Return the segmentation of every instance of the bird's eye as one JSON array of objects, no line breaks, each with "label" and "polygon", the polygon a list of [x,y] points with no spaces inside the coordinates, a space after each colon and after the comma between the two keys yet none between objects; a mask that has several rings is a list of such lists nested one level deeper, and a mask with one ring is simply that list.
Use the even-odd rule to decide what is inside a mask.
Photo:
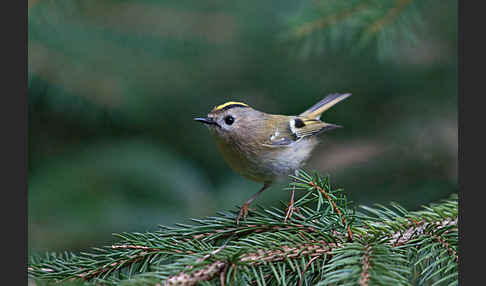
[{"label": "bird's eye", "polygon": [[234,121],[234,117],[230,115],[229,115],[225,117],[224,120],[227,125],[232,125]]}]

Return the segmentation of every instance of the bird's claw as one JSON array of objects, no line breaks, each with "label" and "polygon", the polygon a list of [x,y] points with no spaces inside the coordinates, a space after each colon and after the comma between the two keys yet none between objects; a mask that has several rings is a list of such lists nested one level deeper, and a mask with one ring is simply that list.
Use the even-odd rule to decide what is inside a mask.
[{"label": "bird's claw", "polygon": [[299,210],[296,206],[295,208],[293,203],[289,203],[288,207],[287,208],[286,214],[284,218],[284,223],[286,223],[289,218],[293,215],[294,211],[297,212],[299,212]]},{"label": "bird's claw", "polygon": [[248,215],[248,204],[244,203],[246,204],[243,204],[241,208],[238,216],[237,217],[236,222],[238,225],[241,219],[245,220]]}]

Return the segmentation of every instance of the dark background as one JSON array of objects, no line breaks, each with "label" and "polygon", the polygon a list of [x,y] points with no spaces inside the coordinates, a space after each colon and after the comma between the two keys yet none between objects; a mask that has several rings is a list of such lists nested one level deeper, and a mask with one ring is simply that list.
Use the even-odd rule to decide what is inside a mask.
[{"label": "dark background", "polygon": [[[396,202],[411,210],[446,197],[457,189],[457,1],[323,1],[175,1],[39,0],[29,1],[28,22],[28,98],[29,102],[28,239],[30,252],[80,250],[113,242],[112,233],[153,230],[158,226],[188,222],[187,218],[213,215],[218,210],[235,209],[261,186],[234,173],[221,158],[209,133],[192,118],[206,114],[213,106],[232,100],[243,101],[258,109],[271,113],[298,114],[331,92],[352,92],[352,96],[326,112],[322,119],[345,127],[322,135],[322,141],[306,168],[330,175],[333,186],[342,187],[355,205]],[[262,194],[255,203],[270,206],[288,200],[289,194],[276,185]]]}]

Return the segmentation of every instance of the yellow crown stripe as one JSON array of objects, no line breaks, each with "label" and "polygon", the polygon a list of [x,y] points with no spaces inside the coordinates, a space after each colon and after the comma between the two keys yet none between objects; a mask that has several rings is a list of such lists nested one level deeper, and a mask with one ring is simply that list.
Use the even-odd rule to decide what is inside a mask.
[{"label": "yellow crown stripe", "polygon": [[241,106],[250,107],[246,104],[241,102],[237,102],[231,101],[229,102],[227,102],[223,104],[219,105],[214,108],[215,112],[216,110],[220,110],[230,105],[237,105]]}]

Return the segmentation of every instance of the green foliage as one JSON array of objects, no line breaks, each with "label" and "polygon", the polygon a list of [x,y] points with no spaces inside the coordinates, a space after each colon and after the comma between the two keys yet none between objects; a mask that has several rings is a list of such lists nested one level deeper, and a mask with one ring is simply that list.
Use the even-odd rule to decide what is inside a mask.
[{"label": "green foliage", "polygon": [[159,231],[140,233],[125,233],[117,234],[118,241],[112,245],[77,254],[69,252],[61,253],[49,253],[44,256],[32,256],[28,268],[29,276],[40,283],[50,283],[54,281],[83,281],[83,285],[175,285],[179,283],[209,285],[392,285],[457,285],[457,264],[458,214],[456,197],[428,206],[419,211],[410,212],[395,203],[388,207],[380,205],[373,207],[362,206],[356,212],[341,189],[332,189],[328,177],[322,178],[316,172],[312,175],[300,170],[288,188],[296,190],[300,195],[294,204],[299,210],[284,224],[285,209],[279,208],[261,208],[251,211],[249,217],[237,226],[235,222],[238,211],[225,211],[203,219],[192,219],[193,224],[179,224],[173,227],[162,226]]},{"label": "green foliage", "polygon": [[292,52],[303,58],[308,58],[314,55],[326,53],[338,53],[345,48],[348,55],[361,55],[364,49],[374,49],[378,59],[391,59],[396,55],[396,51],[404,45],[411,47],[416,46],[423,35],[419,32],[426,27],[427,18],[423,16],[424,11],[432,6],[440,5],[440,1],[432,1],[404,0],[396,0],[334,1],[309,1],[304,4],[294,18],[288,19],[289,31],[282,36],[283,40],[293,44]]}]

